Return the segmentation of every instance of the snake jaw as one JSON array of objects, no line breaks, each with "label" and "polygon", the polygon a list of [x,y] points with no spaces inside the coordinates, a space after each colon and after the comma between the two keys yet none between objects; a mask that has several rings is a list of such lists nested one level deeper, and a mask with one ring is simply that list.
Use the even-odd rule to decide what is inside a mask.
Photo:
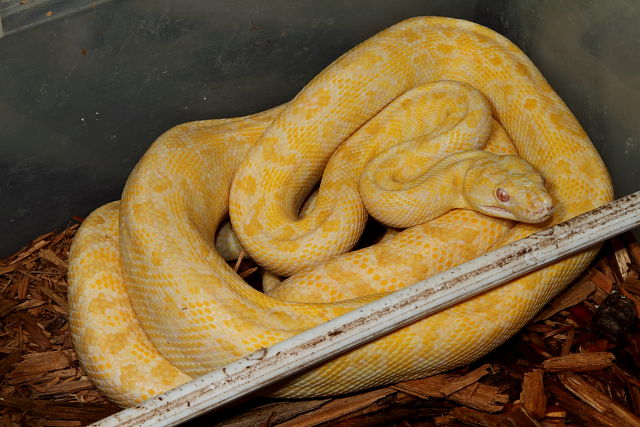
[{"label": "snake jaw", "polygon": [[541,223],[549,219],[553,213],[553,206],[550,197],[545,197],[535,202],[529,202],[526,207],[517,209],[508,202],[503,204],[509,205],[510,209],[494,205],[481,205],[481,212],[492,216],[529,223]]},{"label": "snake jaw", "polygon": [[482,205],[481,208],[482,213],[493,216],[508,219],[515,220],[519,219],[509,210],[498,206],[492,205]]}]

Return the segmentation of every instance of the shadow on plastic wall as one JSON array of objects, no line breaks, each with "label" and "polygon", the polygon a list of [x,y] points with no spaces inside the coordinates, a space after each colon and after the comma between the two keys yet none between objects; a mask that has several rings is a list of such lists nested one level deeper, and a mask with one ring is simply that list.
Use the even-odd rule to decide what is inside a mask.
[{"label": "shadow on plastic wall", "polygon": [[535,1],[452,1],[396,0],[304,2],[254,0],[226,1],[100,1],[96,2],[32,0],[27,2],[1,0],[0,77],[0,202],[0,256],[7,256],[40,234],[65,226],[71,216],[84,216],[102,204],[118,199],[129,171],[156,137],[169,128],[185,121],[250,114],[286,102],[326,65],[357,43],[400,20],[416,15],[439,15],[469,19],[499,31],[524,48],[579,119],[596,144],[612,173],[618,197],[638,190],[640,154],[640,122],[633,119],[640,111],[640,61],[636,55],[640,42],[638,7],[619,0],[609,2]]}]

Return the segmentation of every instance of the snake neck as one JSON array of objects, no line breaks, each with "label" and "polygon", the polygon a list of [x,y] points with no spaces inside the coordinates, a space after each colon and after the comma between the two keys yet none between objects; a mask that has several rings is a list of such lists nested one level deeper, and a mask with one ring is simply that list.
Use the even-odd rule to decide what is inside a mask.
[{"label": "snake neck", "polygon": [[478,161],[484,158],[486,153],[482,151],[471,150],[450,154],[438,160],[426,169],[413,169],[403,166],[386,170],[382,168],[363,175],[360,187],[362,199],[369,213],[379,221],[391,227],[408,228],[428,221],[456,208],[471,208],[462,191],[468,171],[475,166]]},{"label": "snake neck", "polygon": [[469,150],[455,153],[448,155],[437,162],[427,173],[423,182],[419,186],[437,188],[438,194],[437,203],[433,203],[433,211],[430,218],[425,218],[424,223],[453,209],[474,209],[468,200],[464,193],[465,183],[469,170],[477,166],[478,162],[485,159],[487,154],[486,152],[477,150]]}]

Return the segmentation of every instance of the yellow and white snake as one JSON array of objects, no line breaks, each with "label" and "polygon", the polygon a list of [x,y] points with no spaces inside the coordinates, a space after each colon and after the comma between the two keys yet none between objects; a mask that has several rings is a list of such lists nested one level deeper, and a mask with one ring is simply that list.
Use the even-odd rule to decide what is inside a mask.
[{"label": "yellow and white snake", "polygon": [[[613,189],[605,166],[577,120],[527,57],[504,37],[480,25],[450,18],[418,17],[396,24],[350,50],[319,74],[290,103],[252,116],[186,123],[172,128],[157,139],[131,173],[120,201],[100,207],[85,220],[72,245],[69,275],[70,322],[75,346],[84,370],[105,395],[121,405],[129,406],[225,365],[257,349],[268,346],[442,270],[610,201]],[[585,267],[595,253],[589,250],[524,276],[347,353],[269,390],[274,396],[299,397],[337,394],[435,373],[474,361],[508,339]],[[232,270],[215,249],[213,236],[228,212],[243,247],[254,260],[278,275],[294,275],[269,291],[269,296],[250,287]],[[411,227],[371,247],[341,255],[353,246],[363,229],[367,211],[394,227]],[[481,149],[488,139],[487,152],[520,155],[526,162],[508,155],[497,162],[518,163],[520,172],[505,175],[489,154],[466,151]],[[299,208],[324,171],[325,175],[312,208],[300,219]],[[523,224],[470,211],[468,206],[489,214],[542,223]],[[440,166],[456,156],[462,157],[451,168],[439,170]],[[455,208],[442,215],[441,202]]]}]

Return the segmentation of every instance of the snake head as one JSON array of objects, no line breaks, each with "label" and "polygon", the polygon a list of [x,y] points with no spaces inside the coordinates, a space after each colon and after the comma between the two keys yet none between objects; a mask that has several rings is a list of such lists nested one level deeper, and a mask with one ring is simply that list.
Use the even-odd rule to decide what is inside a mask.
[{"label": "snake head", "polygon": [[510,155],[502,156],[490,154],[472,164],[467,171],[463,185],[463,194],[468,205],[473,209],[487,215],[520,221],[528,223],[541,223],[550,218],[553,212],[553,201],[546,188],[544,178],[537,172],[533,166],[521,157]]}]

